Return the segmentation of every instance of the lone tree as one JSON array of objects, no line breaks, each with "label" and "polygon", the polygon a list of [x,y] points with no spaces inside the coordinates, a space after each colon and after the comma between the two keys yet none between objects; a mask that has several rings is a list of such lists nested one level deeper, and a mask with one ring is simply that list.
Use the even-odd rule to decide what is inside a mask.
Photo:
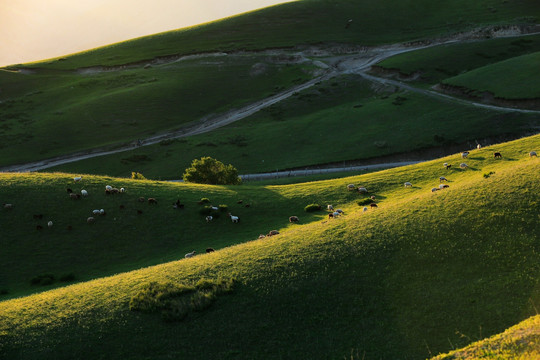
[{"label": "lone tree", "polygon": [[238,175],[237,169],[230,164],[226,165],[219,161],[210,157],[203,157],[200,159],[196,159],[192,161],[191,167],[186,169],[183,175],[183,180],[187,182],[218,185],[236,185],[241,183],[241,179]]}]

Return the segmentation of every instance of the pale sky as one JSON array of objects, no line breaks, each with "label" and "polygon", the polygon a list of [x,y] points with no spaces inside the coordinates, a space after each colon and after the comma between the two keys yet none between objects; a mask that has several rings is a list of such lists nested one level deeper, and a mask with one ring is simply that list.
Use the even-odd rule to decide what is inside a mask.
[{"label": "pale sky", "polygon": [[41,60],[65,55],[133,38],[181,28],[206,22],[280,3],[288,2],[281,0],[0,0],[0,66]]}]

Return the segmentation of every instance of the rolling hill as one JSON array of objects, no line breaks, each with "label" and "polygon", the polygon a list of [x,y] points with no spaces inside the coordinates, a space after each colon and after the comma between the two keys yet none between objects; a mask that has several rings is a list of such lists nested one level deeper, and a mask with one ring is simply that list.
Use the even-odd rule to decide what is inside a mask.
[{"label": "rolling hill", "polygon": [[[12,286],[21,294],[28,293],[29,280],[22,269],[49,256],[56,257],[55,266],[70,258],[55,274],[72,271],[78,260],[118,246],[135,269],[141,266],[140,253],[146,253],[159,263],[195,249],[199,252],[221,238],[217,252],[127,272],[129,266],[107,267],[111,260],[97,256],[74,274],[82,280],[97,279],[0,302],[2,354],[23,359],[80,357],[133,358],[164,358],[170,356],[185,358],[335,358],[358,352],[360,358],[423,358],[466,345],[473,339],[493,335],[532,315],[540,300],[538,269],[539,200],[536,185],[540,163],[527,153],[540,145],[539,135],[470,152],[467,170],[456,167],[462,160],[459,154],[418,165],[345,178],[293,185],[214,187],[83,176],[83,185],[103,189],[104,184],[126,185],[126,205],[136,202],[140,195],[172,200],[178,195],[187,202],[177,226],[170,218],[179,214],[165,201],[152,208],[147,203],[141,218],[119,217],[120,209],[108,211],[106,219],[65,230],[59,226],[83,219],[92,207],[86,201],[121,201],[92,191],[87,199],[61,201],[71,174],[2,174],[2,199],[11,198],[15,207],[2,213],[3,225],[7,216],[19,219],[3,239],[2,249],[17,249],[1,262],[13,272]],[[197,307],[181,321],[166,321],[158,314],[129,311],[130,300],[153,283],[193,284],[231,278],[235,283],[233,291],[204,306]],[[215,223],[206,223],[193,200],[206,196],[228,204],[243,220],[237,225],[220,216]],[[31,196],[43,204],[54,204],[55,226],[42,232],[33,229]],[[363,196],[346,190],[347,183],[364,184],[375,196],[380,207],[363,212],[357,203]],[[346,211],[342,218],[328,219],[325,212],[303,215],[302,208],[310,202],[332,203]],[[449,188],[434,192],[430,188],[439,186],[439,175],[448,178]],[[274,227],[282,234],[254,241],[260,233],[266,233]],[[240,208],[233,200],[246,197],[253,206]],[[160,242],[169,235],[176,251],[163,247]],[[287,216],[300,215],[301,225],[288,224]],[[503,153],[503,159],[493,159],[494,150]],[[27,243],[18,233],[33,234]],[[414,183],[413,188],[403,188],[404,180]],[[447,171],[441,163],[450,163],[455,166]],[[178,231],[182,228],[191,229],[184,236]]]}]

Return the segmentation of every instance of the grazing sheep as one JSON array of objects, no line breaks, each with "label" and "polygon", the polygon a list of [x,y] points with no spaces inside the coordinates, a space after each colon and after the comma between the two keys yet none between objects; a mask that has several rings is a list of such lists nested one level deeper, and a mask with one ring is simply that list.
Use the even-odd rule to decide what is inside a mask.
[{"label": "grazing sheep", "polygon": [[335,212],[339,213],[340,215],[344,215],[344,211],[341,209],[337,209]]},{"label": "grazing sheep", "polygon": [[439,187],[439,189],[443,189],[444,188],[444,184],[440,184]]},{"label": "grazing sheep", "polygon": [[494,158],[502,158],[502,156],[500,152],[495,152],[494,154]]},{"label": "grazing sheep", "polygon": [[85,189],[81,190],[81,195],[84,196],[88,196],[88,194],[87,190],[83,190]]},{"label": "grazing sheep", "polygon": [[279,233],[279,231],[275,230],[271,230],[267,235],[267,236],[271,236],[278,235]]},{"label": "grazing sheep", "polygon": [[353,184],[349,184],[348,186],[347,184],[347,188],[349,191],[353,191],[355,189],[355,185]]},{"label": "grazing sheep", "polygon": [[367,207],[363,207],[363,212],[369,211],[368,210],[368,208]]},{"label": "grazing sheep", "polygon": [[3,206],[5,209],[11,209],[13,208],[13,204],[9,203],[4,203]]},{"label": "grazing sheep", "polygon": [[328,218],[333,218],[334,217],[334,213],[333,212],[328,214]]},{"label": "grazing sheep", "polygon": [[52,221],[48,221],[47,225],[50,229],[53,225],[53,222]]},{"label": "grazing sheep", "polygon": [[435,192],[439,190],[439,188],[433,188],[432,187],[431,192]]},{"label": "grazing sheep", "polygon": [[113,186],[107,185],[106,184],[105,190],[112,191],[113,188],[111,187]]},{"label": "grazing sheep", "polygon": [[233,223],[237,223],[239,222],[239,218],[238,216],[234,216],[230,213],[228,214],[231,219],[231,220]]},{"label": "grazing sheep", "polygon": [[93,215],[99,215],[100,214],[100,210],[99,209],[95,209],[92,211]]},{"label": "grazing sheep", "polygon": [[192,252],[185,254],[185,258],[192,258],[194,255],[195,257],[196,251],[192,251]]},{"label": "grazing sheep", "polygon": [[442,186],[442,188],[449,188],[449,185],[445,184],[443,184],[439,186]]},{"label": "grazing sheep", "polygon": [[90,224],[94,223],[95,219],[94,217],[88,217],[87,219],[87,223]]},{"label": "grazing sheep", "polygon": [[460,168],[464,169],[468,167],[469,166],[465,163],[461,163],[460,166]]},{"label": "grazing sheep", "polygon": [[466,151],[461,153],[461,158],[463,158],[463,159],[468,157],[469,153],[470,152]]},{"label": "grazing sheep", "polygon": [[206,217],[206,222],[209,222],[213,220],[213,216],[209,215],[207,216]]},{"label": "grazing sheep", "polygon": [[298,216],[290,216],[289,218],[289,222],[294,223],[292,222],[296,223],[300,221],[299,220]]},{"label": "grazing sheep", "polygon": [[329,211],[333,211],[334,209],[335,208],[331,205],[327,205],[327,210]]},{"label": "grazing sheep", "polygon": [[405,182],[404,185],[406,187],[412,187],[412,183],[408,182]]},{"label": "grazing sheep", "polygon": [[530,158],[535,157],[537,157],[537,155],[536,151],[531,151],[530,153],[529,151],[529,156]]},{"label": "grazing sheep", "polygon": [[154,198],[148,198],[148,203],[151,204],[157,204],[157,200]]},{"label": "grazing sheep", "polygon": [[358,192],[363,193],[368,193],[368,192],[367,188],[363,187],[358,187]]},{"label": "grazing sheep", "polygon": [[448,181],[444,176],[440,176],[442,177],[439,177],[440,182],[447,181]]},{"label": "grazing sheep", "polygon": [[340,213],[336,211],[334,212],[333,213],[333,217],[336,218],[340,216]]},{"label": "grazing sheep", "polygon": [[214,252],[216,251],[212,248],[206,248],[206,253],[209,253]]},{"label": "grazing sheep", "polygon": [[80,177],[76,177],[72,178],[74,179],[74,182],[80,182],[82,180],[82,176],[78,176]]},{"label": "grazing sheep", "polygon": [[371,200],[375,200],[377,198],[373,195],[371,196],[370,197]]},{"label": "grazing sheep", "polygon": [[43,214],[34,214],[33,217],[33,219],[41,219],[43,218]]},{"label": "grazing sheep", "polygon": [[450,168],[451,168],[452,165],[447,163],[444,163],[443,166],[444,167],[448,170]]},{"label": "grazing sheep", "polygon": [[210,208],[215,211],[218,211],[220,209],[218,207],[212,206]]},{"label": "grazing sheep", "polygon": [[121,187],[119,190],[120,193],[125,193],[125,191],[126,191],[124,187]]},{"label": "grazing sheep", "polygon": [[379,206],[377,204],[373,203],[371,203],[370,206],[372,208],[376,208]]},{"label": "grazing sheep", "polygon": [[265,238],[267,236],[263,234],[260,234],[258,238],[259,239]]},{"label": "grazing sheep", "polygon": [[71,193],[74,191],[70,188],[68,188],[66,189],[67,193]]},{"label": "grazing sheep", "polygon": [[106,215],[106,213],[104,209],[100,209],[99,212],[100,215]]}]

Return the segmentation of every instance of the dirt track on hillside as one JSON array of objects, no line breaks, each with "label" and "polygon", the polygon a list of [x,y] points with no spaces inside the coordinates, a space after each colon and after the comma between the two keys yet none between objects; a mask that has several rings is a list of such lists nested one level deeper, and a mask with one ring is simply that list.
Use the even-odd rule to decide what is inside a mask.
[{"label": "dirt track on hillside", "polygon": [[[339,45],[323,47],[307,47],[291,54],[291,50],[269,50],[274,55],[281,55],[298,62],[310,61],[321,69],[322,74],[311,80],[275,95],[238,109],[232,110],[224,114],[202,118],[193,124],[185,126],[178,130],[165,133],[143,139],[139,144],[131,143],[120,144],[113,149],[104,148],[70,154],[40,161],[0,168],[0,172],[24,172],[41,170],[55,166],[85,159],[133,150],[141,146],[153,145],[165,140],[180,138],[209,132],[245,118],[263,109],[286,99],[294,94],[309,88],[320,82],[325,81],[342,74],[357,74],[372,82],[393,86],[410,91],[452,102],[504,112],[516,112],[540,114],[538,110],[521,109],[484,104],[468,100],[457,98],[435,91],[416,88],[400,81],[374,76],[366,73],[371,66],[385,59],[402,53],[439,45],[467,41],[476,38],[472,35],[468,36],[461,34],[455,38],[449,38],[419,43],[399,44],[375,47],[366,47]],[[162,60],[153,64],[158,65],[182,60],[182,57],[172,57],[169,62]],[[507,32],[493,37],[524,35],[515,31]],[[211,57],[226,56],[221,54],[205,54],[195,55],[201,58],[207,55]],[[121,65],[118,69],[108,69],[102,71],[117,71],[127,68]],[[92,72],[100,72],[98,68],[92,68]],[[309,60],[314,56],[318,56],[318,60]]]}]

